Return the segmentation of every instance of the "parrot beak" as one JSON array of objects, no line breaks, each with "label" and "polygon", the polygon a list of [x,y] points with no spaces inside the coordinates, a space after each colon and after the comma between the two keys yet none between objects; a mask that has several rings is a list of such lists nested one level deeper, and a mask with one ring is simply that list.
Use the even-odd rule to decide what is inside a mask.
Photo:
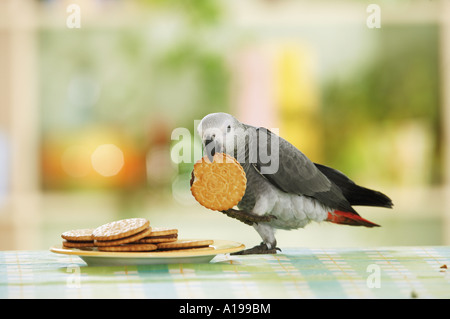
[{"label": "parrot beak", "polygon": [[205,151],[207,156],[211,163],[213,162],[213,159],[216,152],[216,145],[213,139],[206,139],[205,142]]}]

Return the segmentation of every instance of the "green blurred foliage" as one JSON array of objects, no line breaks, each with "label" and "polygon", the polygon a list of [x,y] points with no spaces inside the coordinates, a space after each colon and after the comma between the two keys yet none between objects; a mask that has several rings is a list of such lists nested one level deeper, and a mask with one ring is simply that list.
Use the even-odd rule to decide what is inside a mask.
[{"label": "green blurred foliage", "polygon": [[[111,130],[127,137],[141,152],[140,156],[145,158],[152,149],[152,143],[170,145],[170,132],[177,127],[185,127],[195,136],[194,121],[211,112],[228,111],[230,72],[227,60],[227,45],[214,36],[222,15],[222,9],[216,1],[203,0],[189,1],[153,1],[139,1],[142,15],[126,16],[116,24],[84,24],[81,29],[57,28],[50,26],[41,27],[38,32],[39,97],[42,144],[51,149],[68,141],[72,143],[85,143],[80,138],[79,142],[73,137],[84,131]],[[186,174],[192,170],[193,162],[178,166],[178,174]],[[55,157],[55,163],[59,164],[59,159]]]},{"label": "green blurred foliage", "polygon": [[[240,47],[229,45],[228,33],[223,33],[225,13],[219,2],[211,0],[139,0],[143,14],[130,23],[126,22],[111,26],[84,26],[76,31],[66,28],[41,27],[38,34],[39,52],[39,85],[43,139],[66,132],[72,133],[90,126],[112,127],[133,138],[145,151],[155,132],[154,123],[167,123],[167,136],[174,127],[185,127],[195,136],[194,120],[201,118],[208,113],[229,110],[232,78],[229,59]],[[316,119],[324,137],[323,151],[326,164],[363,179],[395,183],[402,177],[397,176],[401,168],[395,158],[396,146],[399,127],[410,122],[421,123],[424,133],[431,135],[431,153],[424,154],[429,165],[417,168],[425,170],[425,182],[436,183],[441,181],[441,139],[439,115],[439,67],[438,63],[439,31],[436,25],[416,25],[385,25],[379,30],[370,30],[368,42],[375,41],[374,49],[357,71],[347,77],[331,74],[321,88],[321,114]],[[189,174],[193,163],[178,165],[178,174]],[[310,32],[328,43],[330,34],[327,28],[325,32]],[[339,61],[344,53],[339,51],[335,55]],[[345,39],[335,48],[346,44]],[[240,35],[234,35],[235,39],[242,39]],[[263,31],[253,30],[255,34]]]},{"label": "green blurred foliage", "polygon": [[[126,26],[110,27],[84,27],[78,30],[46,28],[42,28],[39,33],[40,84],[43,130],[51,133],[55,130],[78,129],[90,124],[101,125],[115,125],[123,128],[138,137],[145,138],[148,133],[145,128],[151,118],[167,117],[174,126],[184,126],[193,129],[193,119],[204,117],[204,113],[227,109],[228,104],[229,88],[229,74],[225,56],[220,47],[212,47],[205,45],[205,39],[198,36],[207,37],[220,17],[221,10],[214,1],[155,1],[142,1],[144,10],[148,10],[149,18],[140,20]],[[81,87],[76,93],[80,95],[89,94],[89,84],[94,84],[98,99],[75,107],[68,97],[68,91],[72,80],[77,77],[88,80],[87,87]],[[159,11],[168,17],[167,21],[154,20],[150,17],[157,16]],[[166,43],[161,44],[161,36],[166,38]]]},{"label": "green blurred foliage", "polygon": [[425,169],[430,170],[427,182],[432,183],[440,182],[441,170],[439,103],[439,67],[438,63],[439,35],[438,27],[434,25],[385,25],[378,36],[377,51],[372,55],[374,60],[370,61],[353,76],[346,79],[335,78],[325,85],[322,93],[323,105],[323,121],[326,139],[325,155],[328,163],[346,171],[358,173],[371,172],[376,167],[376,177],[383,181],[396,182],[392,174],[400,168],[396,166],[392,151],[397,126],[412,120],[423,124],[424,129],[429,129],[432,137],[432,150],[429,161],[431,165]]}]

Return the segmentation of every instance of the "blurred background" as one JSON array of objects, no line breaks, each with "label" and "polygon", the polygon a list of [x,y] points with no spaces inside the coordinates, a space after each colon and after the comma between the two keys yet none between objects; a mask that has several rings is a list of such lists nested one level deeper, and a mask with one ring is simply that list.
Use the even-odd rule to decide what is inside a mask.
[{"label": "blurred background", "polygon": [[[68,229],[91,228],[120,218],[147,217],[154,226],[178,227],[180,237],[199,237],[236,240],[250,246],[259,244],[260,238],[253,229],[221,214],[201,207],[190,194],[189,177],[201,144],[195,136],[195,123],[208,113],[221,111],[231,113],[243,122],[278,129],[281,136],[290,141],[314,161],[339,169],[358,183],[387,193],[395,203],[394,210],[358,207],[360,214],[383,227],[372,229],[327,224],[312,224],[303,230],[277,232],[278,247],[353,247],[401,245],[449,245],[450,238],[450,1],[415,0],[379,1],[381,28],[370,28],[372,11],[367,8],[374,1],[216,0],[96,0],[47,1],[27,0],[1,0],[0,5],[0,249],[45,249],[61,241],[60,234]],[[174,146],[192,150],[190,163],[178,163]],[[183,138],[172,138],[173,129],[182,127],[191,133]]]}]

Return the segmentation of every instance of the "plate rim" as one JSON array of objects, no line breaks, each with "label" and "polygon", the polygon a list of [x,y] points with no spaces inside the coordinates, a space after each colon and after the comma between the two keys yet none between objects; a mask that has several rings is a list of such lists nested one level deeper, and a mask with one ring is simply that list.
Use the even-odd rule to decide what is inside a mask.
[{"label": "plate rim", "polygon": [[[180,251],[144,252],[114,252],[83,250],[75,248],[66,248],[62,246],[62,244],[51,246],[49,250],[53,253],[68,255],[75,255],[81,257],[91,257],[114,258],[149,258],[153,259],[164,258],[179,258],[216,255],[237,252],[245,249],[245,245],[239,242],[227,240],[215,239],[211,246],[216,246],[220,247],[213,250],[185,251]],[[225,248],[219,248],[226,245],[232,245],[231,247]],[[182,239],[185,240],[205,240],[203,239],[189,239]]]}]

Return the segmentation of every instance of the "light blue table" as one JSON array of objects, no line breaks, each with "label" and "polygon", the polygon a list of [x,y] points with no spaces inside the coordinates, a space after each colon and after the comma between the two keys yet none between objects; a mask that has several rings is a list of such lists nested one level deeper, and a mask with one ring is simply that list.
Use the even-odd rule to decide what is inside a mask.
[{"label": "light blue table", "polygon": [[241,256],[218,255],[208,264],[181,264],[111,267],[88,267],[79,257],[55,254],[48,251],[0,251],[0,298],[7,298],[225,298],[229,299],[270,298],[450,298],[450,271],[444,267],[450,266],[450,247],[385,247],[362,249],[285,249],[282,253],[275,255],[263,255]]}]

